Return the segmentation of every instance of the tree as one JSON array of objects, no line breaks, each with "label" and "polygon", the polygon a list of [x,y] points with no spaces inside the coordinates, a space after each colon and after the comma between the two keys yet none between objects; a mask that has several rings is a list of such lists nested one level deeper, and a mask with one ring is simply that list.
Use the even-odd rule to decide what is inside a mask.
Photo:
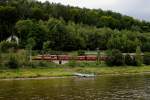
[{"label": "tree", "polygon": [[0,46],[0,65],[1,67],[2,60],[2,56],[1,45]]},{"label": "tree", "polygon": [[41,50],[43,45],[43,42],[47,41],[49,37],[48,36],[48,31],[47,27],[43,21],[33,22],[35,21],[29,20],[19,20],[16,24],[16,28],[18,33],[17,34],[20,39],[21,43],[21,47],[24,47],[27,43],[27,39],[30,38],[34,37],[36,43],[35,45],[35,49],[37,49]]},{"label": "tree", "polygon": [[108,59],[107,57],[106,64],[109,66],[115,66],[113,65],[119,66],[123,65],[124,61],[122,53],[118,50],[113,49],[112,51],[107,53]]},{"label": "tree", "polygon": [[15,69],[19,68],[19,63],[16,57],[17,56],[12,55],[11,54],[7,63],[6,61],[6,66],[8,66],[8,68]]},{"label": "tree", "polygon": [[136,53],[135,58],[137,65],[137,66],[141,66],[143,63],[143,59],[140,47],[138,46],[136,49]]},{"label": "tree", "polygon": [[98,47],[97,50],[97,64],[101,63],[101,60],[100,62],[101,59],[100,60],[101,57],[101,53]]},{"label": "tree", "polygon": [[32,50],[35,45],[35,40],[33,38],[29,38],[27,41],[27,43],[26,47],[29,52],[29,61],[32,62]]},{"label": "tree", "polygon": [[32,18],[33,18],[37,20],[47,20],[48,18],[44,13],[44,12],[41,8],[35,7],[31,9],[32,13]]},{"label": "tree", "polygon": [[33,25],[34,25],[33,21],[28,19],[29,20],[20,20],[16,23],[15,27],[17,31],[17,34],[15,34],[19,37],[20,41],[20,45],[21,47],[25,47],[26,43],[27,45],[27,41],[29,34],[31,34],[33,29]]},{"label": "tree", "polygon": [[142,45],[143,49],[142,47],[143,51],[145,51],[150,52],[150,41],[146,42],[145,41]]},{"label": "tree", "polygon": [[17,11],[15,7],[8,6],[2,7],[4,6],[0,6],[0,24],[1,22],[0,28],[0,32],[1,36],[0,34],[0,40],[4,40],[5,39],[9,36],[13,34],[14,34],[14,26],[17,20],[18,20],[18,16]]},{"label": "tree", "polygon": [[150,53],[144,53],[144,59],[143,57],[144,64],[149,65],[150,65]]},{"label": "tree", "polygon": [[47,41],[43,43],[43,48],[44,52],[47,52],[50,48],[50,41]]},{"label": "tree", "polygon": [[8,52],[13,49],[15,52],[18,48],[18,46],[15,42],[11,42],[4,41],[0,42],[0,51],[3,52],[7,53]]},{"label": "tree", "polygon": [[150,43],[149,35],[150,29],[150,22],[142,21],[134,19],[134,18],[110,11],[104,11],[100,9],[92,9],[73,7],[69,6],[65,6],[61,4],[56,4],[48,2],[48,1],[43,3],[35,0],[1,0],[0,7],[0,41],[6,40],[6,38],[13,34],[18,35],[20,42],[20,47],[25,48],[28,38],[34,38],[36,45],[35,43],[34,49],[39,50],[43,50],[43,43],[47,41],[51,41],[50,46],[52,50],[66,51],[79,50],[85,50],[89,49],[92,50],[96,50],[96,48],[100,48],[100,50],[114,49],[118,49],[122,52],[135,52],[137,46],[141,46],[142,51],[149,51]]}]

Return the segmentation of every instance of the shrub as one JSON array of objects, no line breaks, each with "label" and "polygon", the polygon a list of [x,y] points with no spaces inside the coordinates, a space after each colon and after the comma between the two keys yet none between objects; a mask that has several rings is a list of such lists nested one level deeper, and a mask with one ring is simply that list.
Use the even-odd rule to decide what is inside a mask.
[{"label": "shrub", "polygon": [[15,42],[11,42],[3,41],[1,42],[0,43],[0,48],[1,52],[7,52],[11,49],[15,50],[19,47],[18,46]]},{"label": "shrub", "polygon": [[139,46],[136,48],[136,53],[135,58],[137,65],[137,66],[141,66],[143,63],[143,58],[141,54],[141,50]]},{"label": "shrub", "polygon": [[145,53],[144,56],[144,60],[143,58],[144,64],[149,65],[150,65],[150,53]]},{"label": "shrub", "polygon": [[0,64],[2,59],[2,53],[0,49]]},{"label": "shrub", "polygon": [[77,65],[79,67],[97,67],[106,66],[98,63],[97,65],[97,62],[93,62],[85,61],[81,61],[83,62],[78,62]]},{"label": "shrub", "polygon": [[19,63],[15,56],[10,56],[10,57],[7,63],[6,64],[7,67],[13,69],[19,68]]},{"label": "shrub", "polygon": [[122,53],[118,50],[113,50],[106,55],[108,55],[108,59],[106,60],[106,64],[109,66],[113,66],[114,65],[118,66],[123,65],[123,61],[124,62]]},{"label": "shrub", "polygon": [[78,56],[80,56],[85,55],[85,51],[81,50],[78,51]]},{"label": "shrub", "polygon": [[74,60],[70,60],[68,64],[66,64],[70,67],[76,67],[77,66],[77,62]]},{"label": "shrub", "polygon": [[36,61],[34,62],[32,62],[32,67],[42,67],[40,68],[45,67],[57,67],[58,65],[52,62],[42,61],[37,61],[39,62]]}]

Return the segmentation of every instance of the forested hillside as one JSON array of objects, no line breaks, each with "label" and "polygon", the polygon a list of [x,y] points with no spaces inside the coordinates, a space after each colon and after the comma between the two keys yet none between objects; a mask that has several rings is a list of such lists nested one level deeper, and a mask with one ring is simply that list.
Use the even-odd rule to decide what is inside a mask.
[{"label": "forested hillside", "polygon": [[34,49],[40,50],[44,48],[44,44],[47,44],[50,49],[54,50],[65,51],[69,51],[83,49],[96,50],[96,48],[100,48],[101,50],[112,49],[118,49],[124,52],[135,52],[136,46],[141,46],[142,51],[150,51],[150,22],[142,21],[135,19],[134,18],[110,11],[104,11],[100,9],[90,9],[66,6],[60,4],[56,4],[47,2],[43,3],[32,0],[1,0],[0,3],[0,41],[4,40],[13,34],[18,36],[20,40],[20,48],[25,48],[27,44],[29,39],[33,39],[35,42]]}]

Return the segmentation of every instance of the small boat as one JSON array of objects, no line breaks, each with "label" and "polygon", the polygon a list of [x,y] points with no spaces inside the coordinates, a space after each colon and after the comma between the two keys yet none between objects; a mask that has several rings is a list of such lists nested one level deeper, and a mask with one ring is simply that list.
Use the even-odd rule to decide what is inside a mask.
[{"label": "small boat", "polygon": [[74,73],[75,76],[82,77],[94,77],[96,75],[92,74],[86,74],[78,73]]}]

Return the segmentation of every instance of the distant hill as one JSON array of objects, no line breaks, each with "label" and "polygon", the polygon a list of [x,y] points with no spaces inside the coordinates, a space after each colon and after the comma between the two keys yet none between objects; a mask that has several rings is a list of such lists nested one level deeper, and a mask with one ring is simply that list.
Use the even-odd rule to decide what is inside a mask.
[{"label": "distant hill", "polygon": [[142,21],[133,18],[129,16],[123,15],[122,14],[110,11],[104,11],[100,9],[93,9],[81,8],[69,6],[65,6],[61,4],[58,4],[46,2],[42,3],[35,0],[1,0],[0,5],[0,41],[4,40],[13,34],[17,35],[21,40],[20,47],[25,48],[25,46],[28,42],[29,37],[34,39],[36,43],[34,49],[42,49],[44,44],[50,44],[47,46],[54,50],[63,50],[67,51],[83,49],[87,49],[96,50],[96,48],[105,49],[103,50],[110,49],[114,49],[112,48],[118,49],[125,52],[125,51],[134,52],[136,47],[140,45],[143,51],[149,51],[150,43],[149,33],[150,31],[150,22]]},{"label": "distant hill", "polygon": [[[72,21],[76,23],[81,23],[89,25],[96,26],[97,28],[104,27],[108,27],[112,29],[116,29],[123,30],[121,29],[136,30],[142,32],[149,32],[150,30],[150,23],[145,21],[140,21],[129,16],[122,15],[122,14],[110,11],[104,11],[100,9],[92,9],[74,7],[61,5],[62,4],[56,4],[47,2],[43,3],[33,0],[3,0],[4,3],[2,4],[1,2],[1,6],[5,6],[8,5],[16,8],[18,17],[20,17],[17,19],[26,19],[30,18],[38,20],[48,20],[49,17],[60,18],[64,19],[67,23],[67,21]],[[9,2],[4,2],[4,1],[8,1]]]}]

